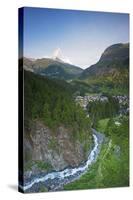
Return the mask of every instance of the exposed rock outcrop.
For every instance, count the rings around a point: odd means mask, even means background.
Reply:
[[[46,170],[42,168],[38,169],[38,168],[35,164],[36,161],[38,161],[50,164],[51,167],[52,165],[52,170],[60,170],[66,168],[67,166],[71,166],[72,167],[77,166],[82,162],[86,160],[88,153],[88,149],[90,148],[91,144],[91,134],[86,133],[86,135],[85,139],[81,142],[78,140],[73,139],[72,136],[71,130],[65,128],[65,127],[61,126],[59,127],[55,130],[54,131],[50,129],[41,122],[40,121],[36,121],[32,123],[31,128],[30,130],[25,130],[24,139],[24,155],[25,165],[27,165],[27,163],[34,162],[34,166],[30,165],[31,169],[31,173],[28,173],[31,175],[32,173],[32,175],[45,171],[47,172],[47,168]],[[25,172],[30,171],[29,167]]]

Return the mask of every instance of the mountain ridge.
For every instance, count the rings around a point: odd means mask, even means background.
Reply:
[[[96,64],[92,65],[84,70],[78,79],[72,81],[71,84],[75,87],[79,88],[80,89],[80,93],[84,94],[87,93],[107,93],[113,95],[128,95],[129,91],[129,43],[120,43],[109,46],[107,49],[106,47],[105,51],[102,54],[99,60]]]
[[[59,59],[45,58],[37,59],[34,61],[25,57],[23,59],[23,65],[26,70],[34,72],[38,74],[45,75],[54,78],[65,79],[65,80],[77,77],[82,73],[83,69],[74,65],[67,63],[64,62]]]
[[[96,64],[92,65],[84,70],[82,74],[81,75],[81,79],[88,78],[92,76],[99,76],[106,75],[108,73],[112,74],[117,70],[115,69],[124,68],[128,68],[129,62],[129,43],[124,43],[126,44],[120,43],[112,45],[105,49],[105,50],[102,54],[99,60]]]

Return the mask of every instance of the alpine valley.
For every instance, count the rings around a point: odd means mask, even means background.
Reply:
[[[48,58],[33,59],[24,57],[20,59],[20,65],[24,70],[24,161],[24,183],[19,186],[25,192],[29,192],[84,189],[93,188],[120,187],[129,185],[129,44],[118,43],[108,47],[102,54],[98,62],[84,70],[78,66],[72,64],[60,56],[61,52],[56,53],[54,57]]]

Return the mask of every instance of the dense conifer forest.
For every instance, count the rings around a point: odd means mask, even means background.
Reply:
[[[72,129],[74,134],[79,134],[83,132],[83,131],[88,132],[90,129],[90,121],[86,116],[86,114],[80,106],[75,104],[73,95],[73,91],[67,82],[60,80],[53,80],[46,78],[48,77],[43,77],[39,76],[27,71],[24,71],[24,82],[25,88],[24,86],[25,108],[25,127],[29,127],[30,126],[30,122],[34,120],[41,120],[44,124],[53,129],[56,129],[59,125],[63,125]]]

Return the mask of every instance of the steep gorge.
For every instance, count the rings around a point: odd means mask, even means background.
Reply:
[[[91,135],[86,136],[83,142],[81,142],[78,140],[73,140],[70,133],[71,130],[68,129],[62,126],[58,127],[54,132],[46,126],[41,122],[39,121],[34,121],[36,122],[32,123],[31,129],[29,132],[25,131],[26,133],[24,139],[24,159],[27,166],[27,163],[31,162],[34,164],[31,167],[32,174],[34,175],[43,171],[47,171],[47,169],[43,168],[38,167],[36,164],[37,161],[44,162],[50,164],[51,168],[52,169],[58,171],[67,167],[67,166],[71,166],[72,167],[77,166],[87,158],[88,153],[89,152],[85,151],[85,147],[89,148],[89,146],[91,139]]]
[[[85,113],[79,106],[75,105],[70,89],[67,88],[66,83],[62,84],[56,80],[56,81],[45,78],[30,72],[25,72],[25,88],[24,95],[25,99],[24,124],[24,168],[25,180],[30,177],[37,175],[41,173],[47,173],[53,170],[59,171],[69,166],[72,167],[76,167],[87,159],[88,154],[88,150],[92,148],[92,136],[89,119],[87,118]]]

